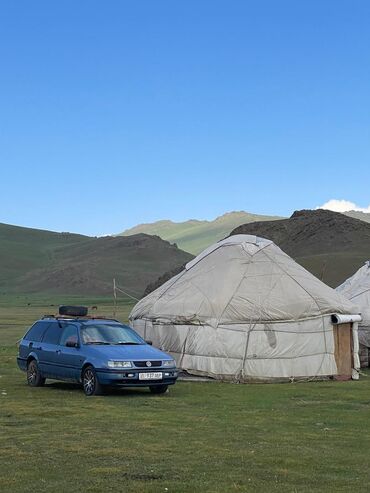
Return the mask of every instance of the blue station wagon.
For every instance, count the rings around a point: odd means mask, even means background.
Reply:
[[[27,373],[27,381],[30,386],[42,386],[47,378],[57,380],[81,382],[86,396],[99,395],[108,387],[148,387],[153,394],[165,393],[168,387],[176,382],[178,374],[175,362],[169,355],[153,347],[139,336],[133,329],[113,319],[78,317],[65,315],[56,317],[48,316],[36,322],[28,331],[20,342],[17,360],[19,368]],[[68,313],[73,313],[73,307],[69,307]]]

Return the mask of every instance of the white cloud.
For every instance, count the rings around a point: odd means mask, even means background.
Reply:
[[[358,211],[366,213],[370,213],[370,205],[364,208],[357,205],[353,202],[345,200],[332,199],[320,206],[316,207],[316,209],[325,209],[337,212]]]

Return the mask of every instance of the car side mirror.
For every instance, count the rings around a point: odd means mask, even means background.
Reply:
[[[145,342],[149,345],[153,346],[151,345],[154,343],[150,340],[146,340]]]
[[[66,343],[66,347],[72,347],[77,348],[79,347],[79,343],[71,340],[67,340]]]

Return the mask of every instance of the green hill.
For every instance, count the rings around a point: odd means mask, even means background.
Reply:
[[[202,220],[190,220],[183,222],[176,223],[169,220],[163,220],[152,223],[138,225],[121,233],[120,236],[129,236],[134,234],[143,233],[153,235],[157,235],[163,239],[176,244],[183,250],[191,253],[195,255],[199,253],[210,245],[223,238],[239,225],[256,221],[268,221],[280,219],[282,217],[274,216],[268,216],[253,214],[242,211],[226,213],[212,221]]]
[[[157,237],[141,234],[128,237],[103,237],[99,238],[67,233],[60,233],[0,224],[0,292],[4,294],[19,293],[35,293],[90,294],[98,295],[112,293],[112,277],[126,290],[136,296],[141,296],[146,286],[164,272],[176,268],[191,259],[192,255]]]
[[[16,226],[0,223],[0,286],[7,285],[12,285],[16,278],[20,277],[26,272],[40,268],[52,262],[56,251],[61,248],[86,241],[88,237],[82,235],[67,233],[60,233]]]

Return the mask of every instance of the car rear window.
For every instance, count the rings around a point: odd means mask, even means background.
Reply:
[[[51,323],[44,334],[42,341],[43,342],[51,344],[58,344],[62,331],[62,330],[58,323]]]
[[[42,321],[38,322],[36,322],[29,330],[24,337],[24,340],[30,341],[39,342],[41,341],[44,333],[50,324],[50,322]]]

